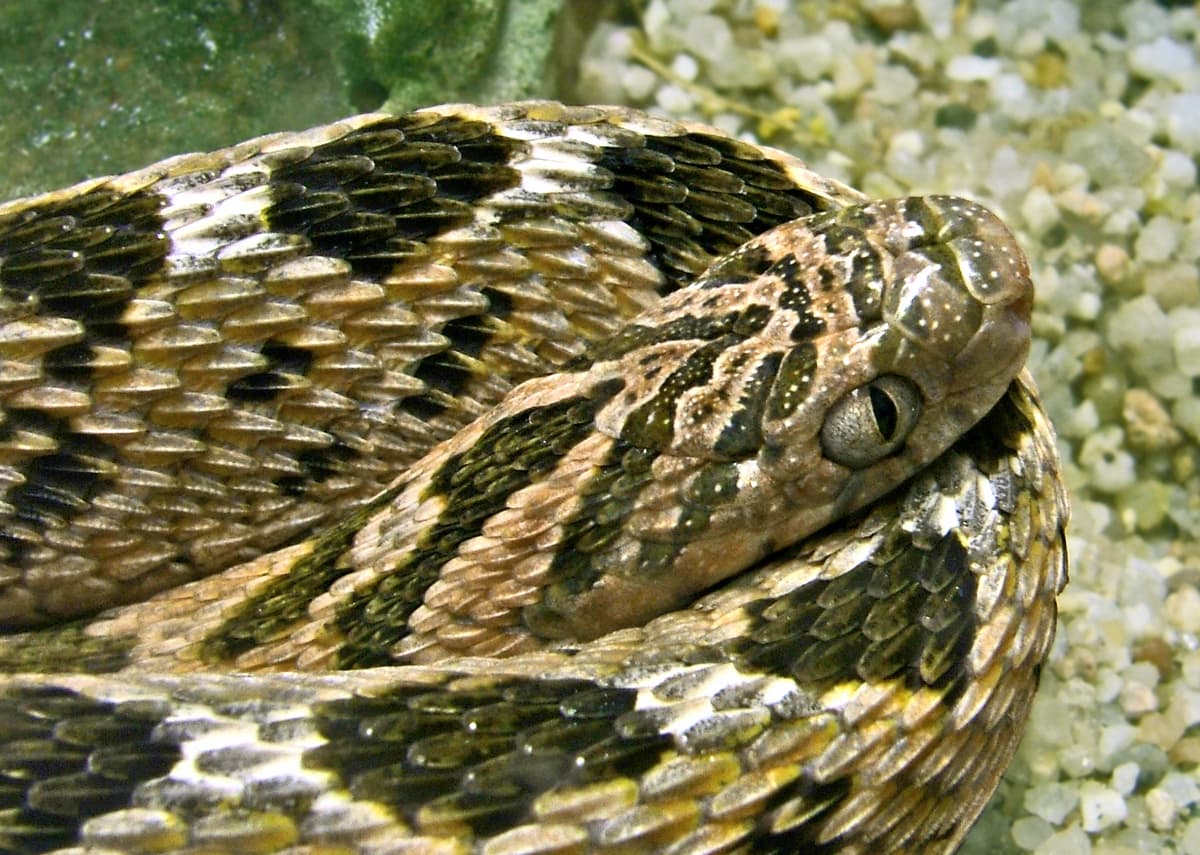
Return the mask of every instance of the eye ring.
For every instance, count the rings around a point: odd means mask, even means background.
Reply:
[[[904,443],[919,419],[922,403],[921,394],[914,382],[897,375],[882,375],[846,394],[830,408],[820,432],[820,442],[825,457],[835,463],[854,469],[864,469],[896,452]]]

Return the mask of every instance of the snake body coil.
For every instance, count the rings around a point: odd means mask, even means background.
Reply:
[[[0,777],[0,850],[20,852],[947,852],[955,848],[991,794],[1017,743],[1054,629],[1055,596],[1066,580],[1066,502],[1052,435],[1024,364],[1033,291],[1026,262],[1007,229],[981,206],[949,196],[871,201],[781,153],[629,110],[534,103],[364,116],[300,134],[281,134],[0,206],[0,622]]]

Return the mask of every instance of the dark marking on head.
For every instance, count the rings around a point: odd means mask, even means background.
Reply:
[[[738,336],[749,337],[763,330],[771,319],[773,312],[771,307],[761,304],[749,304],[742,309],[731,331]]]
[[[921,246],[936,242],[940,239],[944,225],[943,213],[936,207],[930,204],[928,198],[917,196],[904,198],[900,206],[902,219],[906,222],[918,226],[921,234],[911,237],[912,246]]]
[[[771,420],[787,418],[806,400],[811,389],[817,366],[817,350],[811,343],[802,342],[791,349],[783,356],[774,385],[767,400],[765,414]]]
[[[704,288],[718,288],[731,284],[742,284],[756,279],[772,267],[773,259],[766,249],[758,244],[749,244],[723,256],[714,261],[704,274],[696,283],[695,287]]]
[[[809,288],[809,278],[801,274],[799,262],[794,256],[790,254],[771,267],[769,273],[779,277],[784,285],[779,297],[779,305],[781,309],[794,312],[797,318],[791,332],[791,338],[795,341],[807,341],[823,333],[827,327],[825,320],[812,311],[813,296]]]
[[[868,243],[864,242],[850,255],[850,274],[845,286],[853,301],[856,313],[861,320],[869,322],[877,320],[882,316],[882,297],[884,288],[882,264],[878,251]]]
[[[661,383],[651,397],[628,414],[621,429],[620,438],[642,448],[664,450],[669,446],[674,435],[674,422],[679,399],[688,390],[708,383],[712,378],[714,364],[723,352],[739,339],[730,334],[698,347]]]
[[[739,325],[747,323],[740,312],[730,312],[720,315],[709,314],[680,316],[657,326],[648,327],[638,324],[628,324],[611,338],[594,346],[589,353],[590,361],[596,362],[617,359],[625,354],[638,349],[665,342],[694,340],[709,341],[732,334]]]
[[[767,407],[768,391],[776,381],[783,359],[780,353],[769,353],[762,358],[746,384],[735,407],[731,408],[728,419],[714,444],[714,451],[727,459],[743,459],[757,453],[763,443],[762,423]]]

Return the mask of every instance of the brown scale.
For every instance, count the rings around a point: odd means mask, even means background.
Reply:
[[[515,382],[560,364],[751,233],[853,192],[810,174],[798,161],[680,125],[624,113],[533,105],[506,119],[449,112],[365,117],[292,136],[280,135],[0,207],[0,382],[6,419],[0,426],[0,463],[6,504],[0,506],[0,627],[15,628],[86,613],[213,572],[295,539],[339,509],[357,508],[427,449],[485,410]],[[577,162],[542,161],[521,171],[532,144],[569,149]],[[509,192],[535,176],[544,188],[531,195]],[[516,132],[522,121],[538,123],[535,141]],[[654,197],[645,182],[671,188]],[[586,142],[562,139],[584,129]]]
[[[609,178],[571,160],[571,190],[516,199],[501,191],[478,209],[519,212],[508,244],[503,223],[475,223],[426,241],[380,239],[375,217],[330,224],[325,238],[347,244],[347,258],[292,256],[291,236],[263,241],[234,205],[206,225],[191,200],[192,240],[215,240],[211,256],[169,261],[173,274],[141,291],[95,286],[124,304],[119,317],[88,317],[108,338],[62,342],[68,315],[28,325],[19,307],[3,320],[0,353],[24,361],[0,376],[31,404],[5,442],[22,443],[42,511],[71,516],[74,485],[100,474],[123,485],[77,511],[115,554],[154,560],[147,543],[180,530],[238,550],[316,495],[343,512],[366,465],[386,482],[405,453],[537,365],[574,358],[589,335],[602,336],[706,263],[701,256],[766,229],[738,204],[678,195],[667,160],[704,194],[749,177],[737,200],[790,220],[798,199],[835,209],[885,252],[868,253],[847,237],[853,264],[802,270],[822,253],[809,242],[839,216],[773,232],[714,266],[705,288],[666,301],[691,321],[652,313],[610,345],[609,358],[693,349],[723,336],[774,334],[789,347],[722,349],[706,384],[679,395],[675,413],[707,414],[700,427],[642,432],[656,448],[622,447],[623,416],[649,400],[678,361],[573,388],[535,381],[377,499],[316,537],[93,622],[0,639],[0,671],[128,671],[113,679],[45,673],[0,679],[0,848],[288,852],[333,844],[348,851],[659,851],[952,852],[986,802],[1016,745],[1054,628],[1055,595],[1064,583],[1066,503],[1051,434],[1027,373],[1020,373],[973,430],[910,440],[950,446],[929,467],[856,513],[653,620],[585,641],[591,628],[515,658],[448,657],[437,665],[307,676],[163,672],[338,665],[325,630],[344,619],[352,653],[395,653],[404,629],[377,610],[418,608],[449,640],[470,640],[528,594],[515,579],[493,578],[480,596],[461,580],[504,569],[484,553],[519,553],[561,522],[574,549],[543,554],[567,594],[636,516],[644,531],[683,541],[730,510],[750,538],[762,520],[736,477],[744,456],[787,419],[817,416],[823,444],[799,464],[831,455],[823,426],[844,403],[819,401],[831,364],[847,375],[886,358],[933,390],[941,377],[917,352],[956,354],[975,372],[998,360],[994,338],[970,348],[975,317],[944,327],[929,322],[1002,295],[1024,272],[1019,254],[982,210],[947,198],[867,205],[780,155],[629,111],[536,104],[485,110],[461,107],[260,142],[185,162],[176,189],[225,183],[255,194],[254,156],[294,169],[318,152],[320,182],[363,179],[362,154],[450,170],[458,150],[474,147],[491,166],[527,144],[488,141],[495,130],[526,137],[568,119],[578,137],[550,144],[557,152],[591,150],[638,164],[637,186],[671,199],[658,209],[600,187]],[[408,539],[423,540],[439,582],[389,600],[375,581],[413,582],[412,575],[346,576]],[[864,355],[822,339],[813,318],[840,322],[882,314],[902,333]],[[795,304],[773,313],[722,311],[721,296],[758,277]],[[928,292],[882,289],[875,276],[938,256]],[[410,231],[455,220],[457,199],[424,196],[406,216]],[[112,411],[54,414],[95,398],[80,370],[108,371]],[[363,401],[356,432],[327,439],[341,396]],[[83,549],[68,529],[30,529],[56,550]],[[163,168],[114,180],[123,194],[164,179]],[[391,205],[425,181],[391,182],[374,197]],[[447,192],[503,185],[448,171]],[[933,242],[895,255],[897,235],[915,227]],[[674,557],[652,538],[643,563],[660,572]],[[486,281],[460,290],[459,252]],[[359,623],[342,606],[356,593],[375,622]],[[446,624],[438,609],[449,603],[480,623]],[[513,493],[513,477],[537,479],[552,466],[546,485]],[[349,210],[323,197],[306,210],[343,217]],[[796,464],[780,446],[761,461],[787,471]],[[205,345],[207,319],[238,335]],[[842,276],[842,303],[811,298]],[[628,291],[595,286],[596,272],[632,283]],[[571,398],[585,391],[606,402],[598,415]],[[712,461],[674,455],[679,446],[716,452]],[[499,548],[469,538],[475,526],[499,537]],[[532,185],[556,168],[546,164],[521,174]],[[141,455],[114,465],[104,445]],[[353,271],[358,263],[389,269],[381,279]],[[129,356],[143,334],[155,359]],[[766,271],[791,252],[798,271]],[[292,327],[281,322],[293,304],[307,307]],[[374,408],[401,402],[381,428]],[[636,232],[597,218],[638,218]],[[0,211],[2,218],[31,209],[26,199]],[[60,376],[43,381],[46,351]],[[799,499],[821,492],[799,477]],[[9,537],[32,521],[4,520]],[[429,140],[395,148],[413,132]]]

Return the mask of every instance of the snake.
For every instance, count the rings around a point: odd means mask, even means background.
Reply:
[[[0,851],[26,853],[481,853],[954,852],[987,802],[1017,746],[1054,634],[1057,596],[1067,581],[1067,499],[1052,431],[1027,368],[1034,284],[1016,237],[983,205],[947,195],[873,200],[781,151],[633,109],[534,102],[369,114],[298,133],[279,133],[0,205]]]

